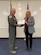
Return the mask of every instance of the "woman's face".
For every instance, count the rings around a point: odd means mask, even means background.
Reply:
[[[30,16],[30,12],[27,12],[26,14],[26,18],[29,18]]]

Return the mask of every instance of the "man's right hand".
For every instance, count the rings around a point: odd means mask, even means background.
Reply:
[[[21,27],[25,25],[26,24],[22,24],[18,25],[18,27]]]
[[[16,25],[19,27],[21,27],[21,25]]]

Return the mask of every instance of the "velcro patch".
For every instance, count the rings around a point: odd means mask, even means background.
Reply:
[[[9,17],[10,18],[12,18],[11,14]]]

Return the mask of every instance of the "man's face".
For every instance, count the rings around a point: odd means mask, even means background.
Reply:
[[[15,15],[15,11],[12,11],[12,14]]]
[[[11,11],[14,16],[16,12],[16,11],[14,8],[12,11]]]

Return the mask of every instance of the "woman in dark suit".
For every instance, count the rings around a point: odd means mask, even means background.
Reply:
[[[31,16],[31,12],[28,10],[27,9],[25,20],[25,25],[24,30],[26,37],[26,45],[29,51],[30,50],[32,49],[32,36],[35,31],[34,27],[35,21],[34,23],[34,18],[35,17]],[[29,39],[30,39],[30,47],[29,45],[28,41],[29,43]],[[29,36],[31,38],[28,39]]]

